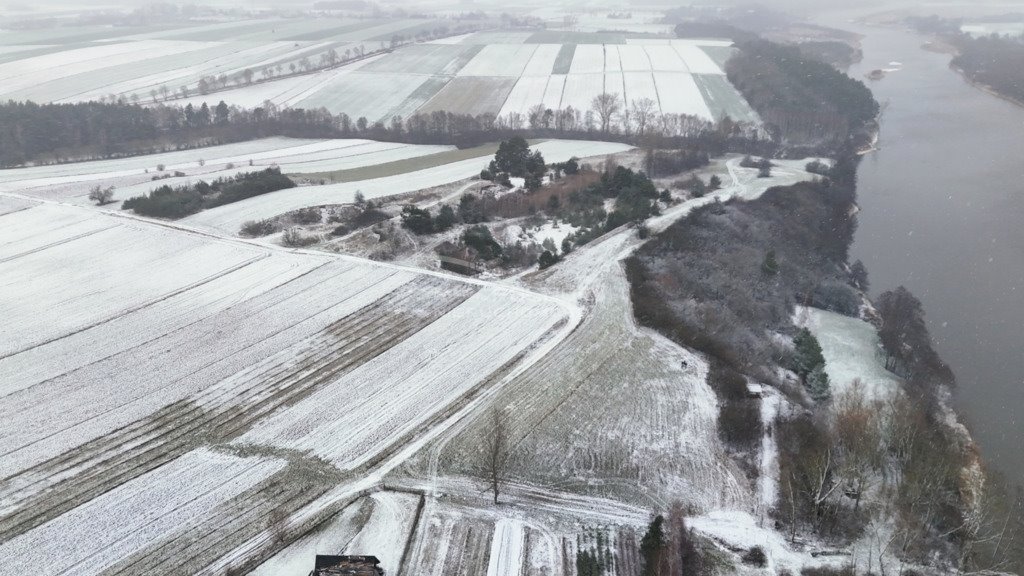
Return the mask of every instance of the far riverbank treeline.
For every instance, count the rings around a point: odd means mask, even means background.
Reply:
[[[994,34],[976,37],[961,31],[962,21],[931,16],[930,18],[908,18],[907,23],[920,32],[936,35],[946,45],[956,51],[949,66],[961,73],[968,81],[985,88],[1019,105],[1024,106],[1024,37],[1019,37]]]

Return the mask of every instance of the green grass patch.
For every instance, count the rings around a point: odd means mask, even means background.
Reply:
[[[563,44],[554,62],[552,72],[554,74],[568,74],[569,72],[576,48],[576,44]]]

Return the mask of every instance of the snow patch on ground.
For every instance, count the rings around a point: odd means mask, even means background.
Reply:
[[[490,558],[487,571],[487,576],[513,576],[521,574],[524,558],[524,524],[516,519],[501,519],[495,525],[490,552]]]
[[[374,493],[369,497],[374,504],[369,520],[345,549],[345,554],[356,555],[375,555],[381,562],[381,567],[389,574],[397,574],[399,569],[406,543],[414,524],[419,497],[403,493],[385,491]]]
[[[829,376],[834,398],[849,390],[855,378],[862,382],[862,390],[869,401],[886,399],[894,392],[901,390],[901,382],[895,375],[885,369],[883,352],[875,326],[863,320],[809,307],[797,307],[796,318],[800,325],[808,328],[819,341],[826,360],[826,371]]]

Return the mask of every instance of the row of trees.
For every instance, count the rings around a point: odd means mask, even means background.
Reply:
[[[583,114],[570,108],[550,113],[551,122],[526,123],[515,114],[499,117],[492,114],[471,115],[442,111],[392,118],[387,122],[372,122],[364,117],[354,119],[344,113],[333,114],[324,109],[281,108],[269,102],[250,110],[222,103],[180,106],[159,104],[145,107],[120,101],[113,103],[42,104],[12,101],[0,105],[0,166],[8,167],[30,162],[54,162],[124,156],[224,143],[274,135],[301,137],[359,137],[390,141],[470,146],[518,136],[616,140],[665,148],[674,148],[692,145],[716,154],[729,149],[764,153],[773,149],[773,143],[761,139],[754,129],[725,120],[716,126],[700,118],[681,115],[661,115],[641,133],[611,125],[605,133],[593,110]]]

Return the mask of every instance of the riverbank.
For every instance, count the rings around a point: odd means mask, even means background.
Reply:
[[[848,72],[854,79],[893,60],[903,62],[903,71],[870,86],[877,99],[887,105],[875,150],[861,162],[858,172],[859,227],[850,259],[861,259],[871,271],[874,293],[904,285],[921,298],[936,348],[958,375],[959,385],[948,400],[983,451],[986,461],[1016,484],[1024,482],[1024,461],[1018,447],[1024,444],[1024,423],[1017,413],[1024,400],[1020,376],[1024,371],[1020,342],[1024,342],[1024,237],[1018,223],[1024,216],[1024,195],[1015,169],[1024,146],[1024,110],[1021,105],[952,72],[948,51],[923,44],[929,39],[895,26],[866,28],[843,21],[863,34],[864,61]]]

